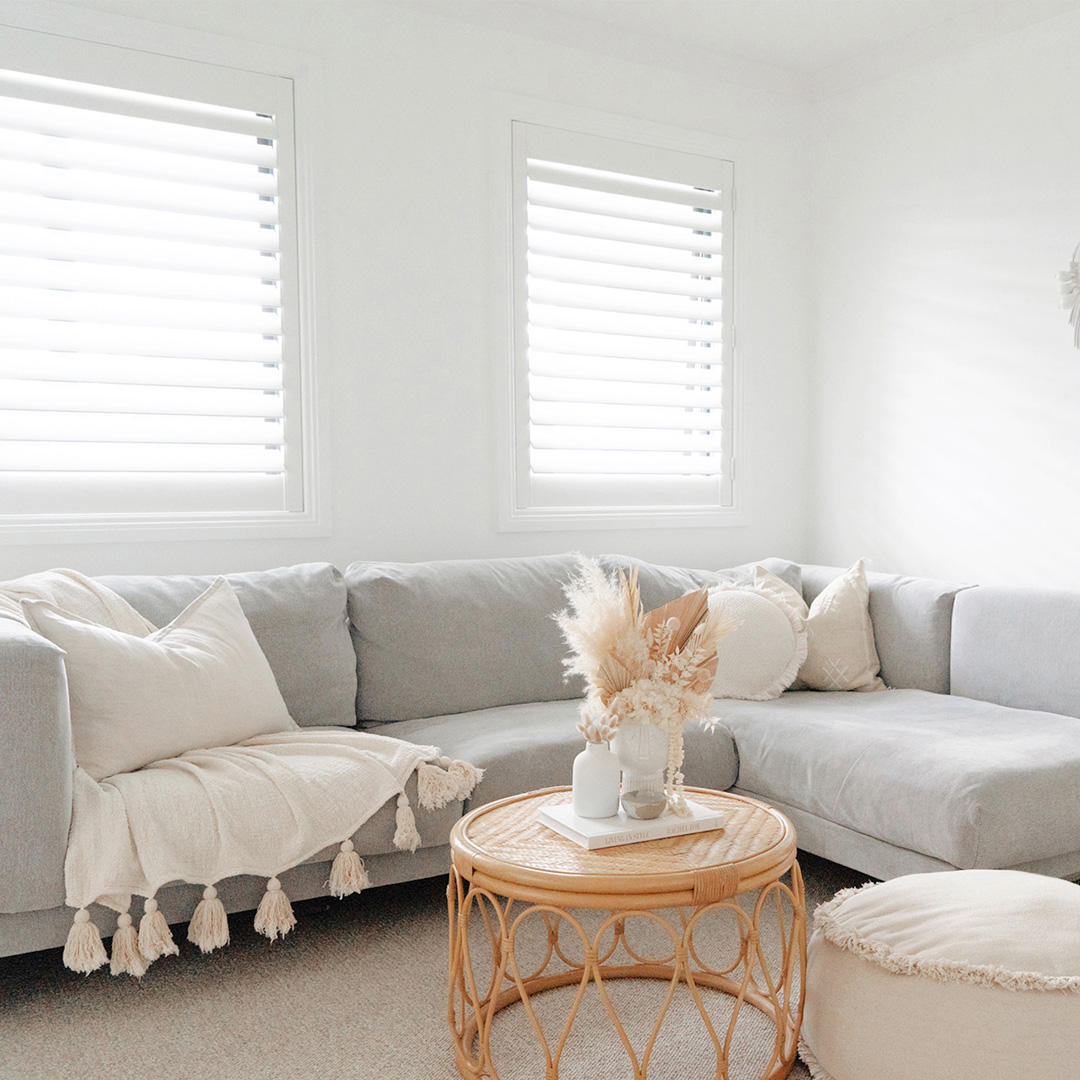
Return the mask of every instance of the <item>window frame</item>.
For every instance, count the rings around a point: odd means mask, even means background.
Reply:
[[[742,207],[724,226],[724,244],[730,246],[734,296],[730,305],[731,337],[725,352],[723,425],[730,431],[729,472],[722,486],[729,490],[725,499],[718,488],[714,505],[616,504],[547,504],[533,500],[529,472],[527,327],[524,296],[527,246],[524,236],[524,203],[516,194],[523,189],[524,155],[514,151],[514,123],[560,129],[575,140],[600,139],[641,145],[644,151],[674,151],[724,162],[742,181],[748,156],[744,145],[735,140],[509,94],[493,93],[491,105],[492,180],[498,187],[492,200],[498,208],[494,229],[492,292],[496,298],[494,330],[499,448],[499,527],[501,531],[632,528],[711,527],[747,524],[743,488],[737,467],[742,439],[740,358],[742,342],[737,349],[735,331],[741,305],[739,254],[743,232]]]
[[[286,434],[287,453],[300,459],[300,465],[285,482],[300,487],[300,499],[287,497],[281,510],[56,514],[0,515],[0,544],[92,542],[120,540],[248,539],[328,535],[326,479],[323,475],[325,421],[316,398],[311,175],[305,130],[310,119],[318,115],[318,88],[302,56],[291,52],[127,18],[65,9],[61,32],[55,32],[57,9],[45,2],[26,17],[6,18],[0,53],[0,66],[50,76],[220,104],[219,96],[203,88],[206,75],[214,85],[227,84],[255,102],[270,76],[292,102],[292,126],[284,169],[291,187],[291,206],[283,207],[292,237],[291,249],[281,271],[292,279],[283,290],[283,335],[289,335],[289,363],[283,364],[284,389],[300,401],[288,411],[298,422],[299,436]],[[167,52],[159,43],[168,39]]]

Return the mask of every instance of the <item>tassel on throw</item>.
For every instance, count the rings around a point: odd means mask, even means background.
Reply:
[[[98,929],[91,919],[87,908],[79,908],[74,917],[74,921],[66,942],[63,954],[63,962],[66,967],[77,972],[88,974],[106,963],[109,960]]]
[[[197,946],[204,954],[229,943],[229,935],[227,919],[223,904],[217,897],[217,890],[212,886],[208,886],[204,889],[203,898],[198,904],[189,923],[188,940]]]
[[[140,979],[146,972],[150,964],[140,951],[138,935],[129,913],[125,912],[119,915],[117,929],[112,938],[112,953],[110,963],[111,975],[129,974]]]
[[[416,827],[415,819],[406,794],[402,792],[398,797],[396,815],[396,830],[393,841],[396,848],[414,852],[420,844],[421,839]]]
[[[417,777],[418,802],[425,810],[435,810],[443,808],[452,800],[459,798],[460,780],[435,764],[423,763],[418,766]]]
[[[170,929],[154,898],[148,898],[144,905],[144,913],[141,918],[138,930],[138,938],[139,950],[148,961],[152,962],[164,955],[177,955],[179,950],[173,939]]]
[[[331,895],[339,898],[360,892],[371,885],[362,858],[356,853],[351,839],[347,839],[341,844],[339,853],[335,856],[331,869],[328,885]]]
[[[457,786],[457,797],[462,800],[467,798],[482,779],[484,774],[484,770],[464,761],[451,759],[444,757],[439,760],[446,769],[449,775],[455,779]]]
[[[296,924],[290,901],[282,889],[278,877],[272,877],[268,880],[266,890],[255,915],[254,926],[256,931],[274,941],[279,936],[283,938]]]

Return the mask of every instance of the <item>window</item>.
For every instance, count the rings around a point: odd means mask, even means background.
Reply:
[[[33,61],[13,65],[7,48],[0,52],[0,520],[4,532],[36,526],[259,525],[306,517],[305,420],[299,302],[291,80],[21,31]]]
[[[716,524],[734,507],[732,397],[732,163],[716,158],[518,121],[512,125],[513,180],[514,460],[512,520],[573,523]]]

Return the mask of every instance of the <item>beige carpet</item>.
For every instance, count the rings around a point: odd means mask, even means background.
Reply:
[[[104,969],[86,978],[62,968],[59,950],[0,960],[0,1080],[214,1080],[218,1078],[372,1080],[455,1080],[457,1075],[447,1028],[445,882],[428,880],[368,892],[342,901],[322,900],[297,904],[298,927],[283,941],[271,943],[253,932],[250,916],[231,915],[232,944],[205,957],[185,943],[179,956],[157,961],[142,980],[110,976]],[[561,1080],[617,1080],[631,1075],[628,1060],[599,1004],[587,998],[564,1057]],[[671,1023],[666,1022],[648,1073],[650,1080],[690,1080],[714,1074],[699,1033]],[[503,1080],[542,1076],[521,1005],[504,1010],[494,1037],[496,1061],[506,1061]],[[810,911],[840,888],[862,883],[865,877],[809,856],[802,858]],[[643,1041],[654,1017],[656,983],[625,979],[618,984],[619,1015],[638,1018],[630,1038]],[[745,1027],[732,1077],[749,1076],[769,1034],[764,1024]],[[567,1006],[561,989],[541,996],[544,1010],[556,1014]],[[792,1080],[809,1080],[800,1062],[791,1073]]]

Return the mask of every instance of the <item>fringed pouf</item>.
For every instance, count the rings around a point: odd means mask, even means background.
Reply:
[[[911,875],[842,892],[816,910],[808,954],[805,1009],[800,1053],[815,1080],[991,1080],[1028,1077],[1044,1080],[1074,1080],[1080,1067],[1080,886],[1059,879],[1015,871],[969,870]]]

